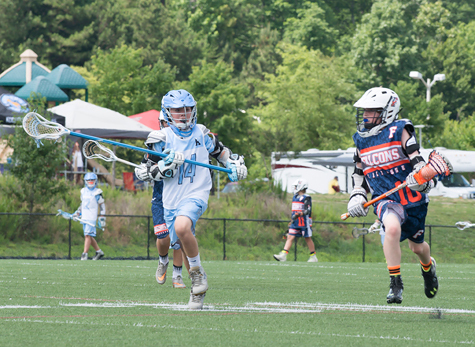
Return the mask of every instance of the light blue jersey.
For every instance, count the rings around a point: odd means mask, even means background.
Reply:
[[[181,201],[187,199],[196,199],[201,200],[207,203],[212,185],[211,177],[209,169],[204,167],[191,164],[185,162],[179,169],[176,175],[172,178],[164,179],[163,198],[163,204],[165,209],[171,210],[177,208]],[[166,137],[165,142],[158,142],[154,144],[154,150],[161,152],[169,148],[183,153],[186,159],[204,163],[208,163],[209,159],[209,155],[214,149],[214,145],[212,139],[208,136],[209,130],[203,126],[198,125],[193,128],[190,136],[185,138],[179,137],[169,128],[162,129],[161,132],[165,133]]]

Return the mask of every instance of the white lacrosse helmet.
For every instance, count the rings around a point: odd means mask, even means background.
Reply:
[[[85,185],[88,189],[92,190],[93,189],[97,186],[97,176],[96,174],[92,172],[89,172],[85,174],[84,179]]]
[[[159,118],[160,129],[162,129],[169,126],[168,125],[168,124],[164,115],[163,111],[160,111]]]
[[[190,136],[193,128],[196,124],[197,120],[197,104],[192,95],[186,90],[181,89],[179,90],[174,90],[170,91],[162,98],[161,109],[168,124],[177,135],[184,137]],[[181,120],[177,120],[172,116],[171,109],[185,109],[185,113],[185,118]],[[189,112],[186,111],[189,107]]]
[[[306,180],[304,179],[299,179],[295,181],[292,186],[294,191],[294,194],[296,194],[302,190],[306,189],[308,188],[308,184]]]
[[[357,108],[356,120],[357,124],[357,130],[360,136],[365,137],[373,136],[380,133],[383,128],[397,119],[400,111],[400,100],[397,94],[391,89],[380,87],[372,88],[366,91],[363,95],[353,106]],[[368,119],[364,119],[364,109],[370,109],[381,112],[378,119],[382,120],[378,123],[369,123]]]

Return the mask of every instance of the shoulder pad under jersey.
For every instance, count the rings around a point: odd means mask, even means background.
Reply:
[[[161,130],[154,130],[156,131],[152,131],[148,136],[146,141],[145,142],[146,145],[161,142],[166,142],[166,135],[165,131]]]
[[[405,122],[404,128],[411,134],[413,134],[415,131],[415,129],[412,123],[409,119],[401,119],[401,121]]]
[[[210,130],[205,126],[201,124],[197,124],[196,126],[203,132],[203,135],[208,135],[210,132]]]
[[[96,188],[94,192],[94,195],[99,195],[103,193],[103,191],[101,189],[97,188]]]

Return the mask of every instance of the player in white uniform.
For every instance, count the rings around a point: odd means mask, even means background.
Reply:
[[[166,222],[169,232],[172,247],[179,239],[190,265],[190,277],[192,281],[190,299],[188,306],[192,309],[202,309],[204,297],[208,287],[207,276],[201,264],[198,244],[194,234],[194,228],[198,219],[206,210],[212,182],[209,168],[183,162],[187,159],[204,163],[209,163],[208,155],[212,156],[232,171],[228,177],[233,181],[247,178],[247,169],[242,156],[234,154],[217,139],[204,125],[196,124],[197,118],[197,110],[196,103],[192,95],[185,90],[172,90],[165,95],[162,100],[162,109],[169,127],[150,133],[145,143],[152,144],[155,151],[167,154],[167,157],[155,164],[142,164],[140,168],[136,168],[135,172],[138,178],[147,176],[157,181],[163,181],[163,202]]]
[[[81,204],[77,211],[73,215],[80,218],[84,221],[90,223],[91,225],[85,223],[83,225],[84,237],[85,235],[84,251],[81,256],[81,260],[88,260],[88,252],[91,244],[96,251],[93,260],[97,260],[103,257],[104,253],[100,248],[95,240],[96,234],[96,229],[93,225],[96,225],[96,222],[98,218],[98,209],[100,209],[99,225],[103,228],[105,227],[106,213],[105,204],[101,189],[97,188],[97,175],[91,172],[85,174],[84,179],[85,183],[85,187],[81,189]]]

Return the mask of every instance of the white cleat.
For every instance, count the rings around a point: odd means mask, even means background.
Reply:
[[[162,264],[159,260],[158,266],[155,277],[156,277],[156,281],[160,284],[164,284],[166,281],[166,274],[168,266],[168,262],[166,265]]]
[[[208,289],[207,276],[203,268],[201,267],[196,266],[191,268],[190,269],[190,278],[192,282],[191,287],[191,293],[195,295],[204,294]]]
[[[314,254],[310,256],[307,262],[312,263],[318,262],[318,260],[315,254]]]
[[[88,260],[88,253],[82,253],[81,258],[82,261]]]
[[[186,288],[186,285],[185,285],[181,276],[177,276],[176,278],[173,278],[173,288]]]
[[[93,256],[93,260],[97,260],[101,259],[104,255],[104,253],[101,249],[100,251],[96,251],[96,253],[94,257]]]
[[[197,295],[190,293],[190,299],[188,304],[188,308],[191,310],[199,310],[203,309],[204,298],[205,298],[206,293],[201,294]]]
[[[274,254],[274,258],[278,261],[285,262],[287,257],[287,253],[286,253],[282,251],[278,254]]]

